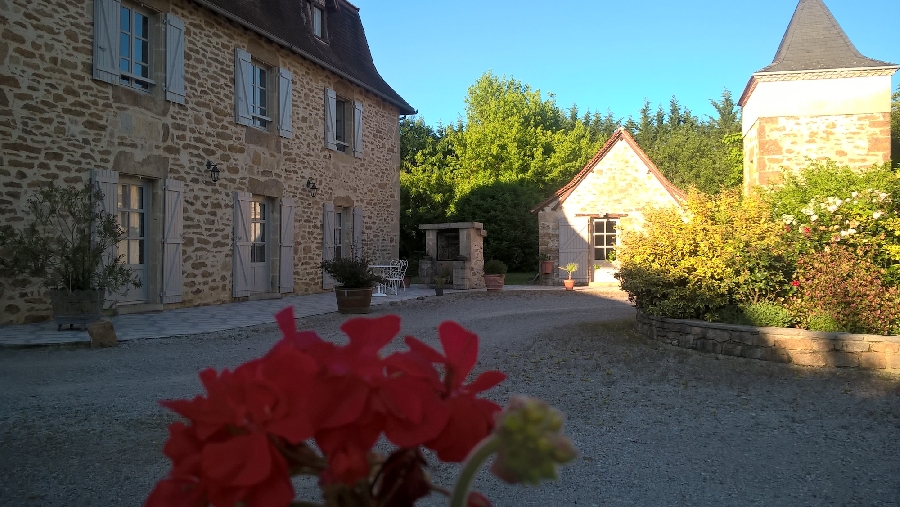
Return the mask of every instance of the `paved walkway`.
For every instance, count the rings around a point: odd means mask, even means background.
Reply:
[[[333,292],[315,294],[290,296],[278,299],[250,301],[167,310],[159,312],[118,315],[110,318],[119,341],[189,335],[252,326],[274,322],[274,314],[288,306],[293,306],[296,317],[304,317],[329,313],[338,311]],[[57,331],[57,324],[53,320],[40,323],[0,326],[0,347],[20,347],[66,345],[83,345],[91,343],[87,332],[76,330]],[[428,297],[435,297],[433,290],[417,284],[395,296],[373,297],[372,305],[380,305],[398,301]],[[553,287],[516,285],[506,285],[504,290],[561,290],[558,286]],[[445,294],[467,291],[445,290]]]

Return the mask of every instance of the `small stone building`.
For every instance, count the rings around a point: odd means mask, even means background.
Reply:
[[[552,259],[557,266],[564,266],[573,261],[580,267],[572,276],[579,283],[598,282],[616,282],[612,275],[617,270],[607,257],[619,243],[621,229],[640,229],[644,222],[642,209],[648,206],[662,207],[680,205],[686,195],[667,180],[624,128],[619,128],[599,151],[573,179],[550,197],[531,210],[539,216],[539,253]],[[569,276],[564,272],[556,269],[550,280],[556,280]]]
[[[397,257],[399,228],[399,117],[416,111],[379,76],[366,41],[359,10],[345,0],[9,0],[3,4],[0,52],[0,221],[23,225],[27,200],[35,190],[51,181],[62,185],[92,183],[105,192],[104,208],[119,217],[128,237],[116,249],[143,280],[143,286],[118,297],[118,311],[146,311],[329,290],[331,285],[320,269],[321,260],[360,251],[379,261]],[[48,319],[51,309],[38,280],[4,272],[0,278],[0,325]]]
[[[795,170],[807,166],[810,160],[829,158],[840,164],[860,168],[890,160],[891,77],[899,65],[864,57],[853,45],[822,0],[800,0],[772,63],[751,76],[741,96],[744,149],[744,190],[780,181],[783,169]]]

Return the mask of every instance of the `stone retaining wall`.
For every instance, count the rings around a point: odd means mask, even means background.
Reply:
[[[638,311],[636,321],[636,330],[646,337],[680,347],[733,356],[809,366],[852,367],[881,370],[900,370],[900,336],[888,336],[846,333],[819,332],[790,328],[757,327],[667,318],[648,315]]]

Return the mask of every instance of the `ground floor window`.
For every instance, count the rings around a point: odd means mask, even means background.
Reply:
[[[593,219],[593,241],[594,261],[607,261],[611,253],[615,248],[617,243],[617,237],[618,219],[604,218]]]

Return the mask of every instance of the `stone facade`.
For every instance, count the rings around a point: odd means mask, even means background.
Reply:
[[[744,117],[744,192],[757,185],[767,185],[780,182],[784,170],[795,171],[807,166],[812,160],[830,159],[841,165],[857,168],[865,168],[891,160],[890,135],[890,76],[884,71],[870,71],[868,76],[841,77],[843,73],[809,72],[807,81],[802,80],[802,75],[793,75],[791,81],[762,81],[756,84],[743,101]]]
[[[611,281],[615,267],[610,261],[595,261],[592,236],[595,219],[616,220],[619,232],[629,229],[640,230],[644,222],[642,209],[648,206],[662,207],[678,205],[685,194],[670,184],[624,129],[619,129],[576,177],[553,196],[537,206],[533,211],[538,213],[539,229],[539,252],[553,260],[555,265],[564,265],[571,261],[560,250],[560,226],[565,223],[574,235],[570,235],[580,246],[575,248],[584,260],[577,261],[579,268],[572,277],[581,283]],[[557,283],[568,275],[560,269],[545,278],[544,283]],[[600,265],[599,269],[593,269],[594,264]]]
[[[184,104],[167,101],[160,85],[148,92],[92,79],[93,7],[92,0],[50,0],[38,3],[21,0],[0,0],[3,14],[0,48],[0,183],[0,220],[19,225],[27,218],[23,210],[31,192],[48,182],[79,185],[91,181],[93,169],[117,171],[120,181],[143,185],[147,190],[147,297],[142,303],[119,310],[143,310],[214,304],[233,301],[233,266],[236,192],[247,192],[269,205],[269,235],[267,239],[268,281],[250,297],[278,297],[280,263],[291,262],[294,294],[322,291],[323,205],[362,211],[361,247],[373,258],[385,259],[398,257],[399,211],[399,108],[394,103],[207,9],[186,0],[144,0],[141,4],[160,17],[169,12],[184,21]],[[292,73],[292,137],[281,137],[272,124],[265,130],[235,123],[235,52],[239,47],[263,63]],[[165,187],[167,179],[184,183],[181,197],[183,216],[181,301],[164,304],[161,297]],[[325,88],[363,106],[362,136],[364,150],[361,158],[325,148]],[[47,319],[51,313],[39,281],[4,273],[0,281],[0,325]],[[295,202],[293,223],[284,229],[293,233],[293,257],[281,259],[280,206],[289,198]],[[205,165],[211,159],[221,171],[220,181],[213,183]],[[319,190],[313,198],[305,185],[309,178]]]
[[[693,320],[674,319],[647,315],[639,311],[637,315],[636,330],[645,337],[677,346],[712,353],[806,366],[851,367],[880,370],[900,370],[900,336],[887,336],[841,333],[818,332],[789,328],[774,328],[733,325]]]

